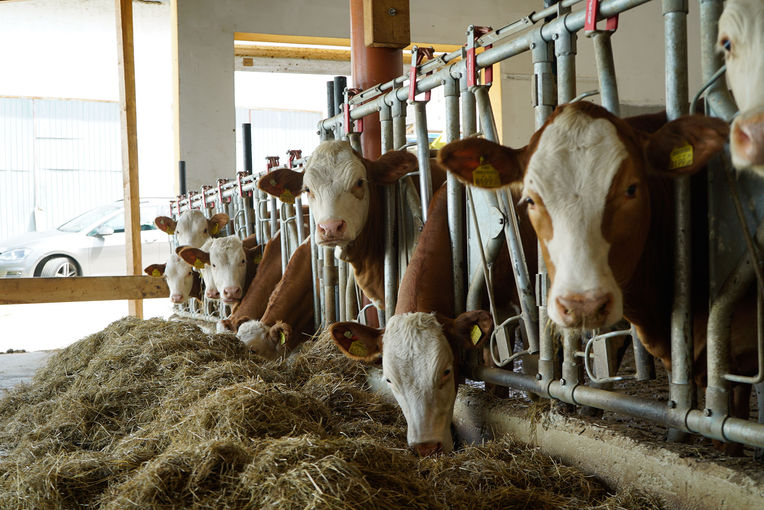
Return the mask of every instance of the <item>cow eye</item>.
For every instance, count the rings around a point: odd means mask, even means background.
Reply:
[[[530,197],[529,196],[525,196],[520,199],[520,203],[518,205],[524,204],[525,205],[529,207],[534,206],[535,204],[534,200]]]
[[[356,184],[357,187],[362,187],[363,183],[363,179],[358,179],[357,183]]]
[[[726,52],[730,52],[732,48],[732,42],[729,38],[725,37],[726,38],[723,38],[721,42],[721,46],[723,47]]]
[[[389,384],[391,384],[391,380],[388,378],[386,378],[386,382]]]
[[[193,273],[193,271],[189,271],[187,275],[188,276],[192,275]]]
[[[308,193],[310,193],[310,189],[307,186],[303,187],[303,188],[301,192]]]
[[[211,265],[213,266],[211,267],[216,268],[216,265],[214,264]]]
[[[209,231],[208,230],[206,227],[203,231],[204,235],[205,234]]]
[[[629,198],[634,198],[636,194],[637,189],[637,185],[636,184],[632,184],[627,188],[626,192],[626,196]]]
[[[447,376],[451,374],[451,369],[449,368],[444,371],[444,376]]]
[[[246,260],[244,259],[242,259],[241,262],[241,264],[246,264]]]

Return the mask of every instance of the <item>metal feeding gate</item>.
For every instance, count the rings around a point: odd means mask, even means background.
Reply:
[[[708,326],[708,383],[704,407],[693,405],[692,352],[690,300],[690,191],[688,178],[681,178],[675,186],[676,210],[675,298],[672,311],[671,371],[668,403],[611,392],[608,385],[625,378],[640,381],[655,377],[653,361],[629,329],[601,334],[562,334],[562,361],[557,360],[546,310],[547,276],[539,249],[539,274],[529,275],[518,232],[517,218],[511,198],[505,191],[465,190],[449,173],[447,184],[456,312],[478,308],[480,291],[492,282],[483,276],[505,241],[509,249],[522,310],[517,317],[499,317],[491,303],[497,333],[491,343],[500,367],[522,355],[525,374],[501,368],[473,367],[471,378],[512,387],[579,406],[587,406],[655,421],[670,428],[673,439],[689,431],[716,439],[764,447],[764,425],[730,416],[728,402],[730,381],[760,386],[764,375],[762,308],[759,303],[758,376],[745,377],[729,373],[729,324],[735,304],[755,275],[743,236],[731,242],[715,233],[740,232],[738,215],[756,227],[755,239],[764,242],[764,199],[764,185],[754,177],[744,174],[736,181],[731,175],[729,156],[716,159],[709,173],[709,217],[711,240],[710,316]],[[536,128],[540,128],[557,104],[580,100],[591,92],[577,97],[575,75],[577,34],[583,29],[593,43],[602,105],[617,116],[620,112],[615,68],[610,39],[617,26],[617,15],[651,0],[587,0],[586,9],[570,10],[582,0],[565,0],[498,29],[470,26],[464,48],[423,61],[414,47],[412,73],[352,94],[345,92],[340,113],[318,123],[321,140],[346,139],[360,153],[359,133],[364,116],[380,113],[382,153],[406,147],[406,104],[414,110],[422,220],[426,220],[427,203],[432,195],[427,130],[428,91],[444,86],[446,117],[445,140],[449,142],[477,134],[498,142],[488,93],[494,64],[530,50],[533,68],[533,104]],[[662,0],[665,46],[666,111],[669,121],[685,114],[689,101],[687,71],[687,0]],[[321,315],[326,323],[353,318],[345,310],[345,282],[337,279],[348,272],[341,261],[337,271],[332,249],[314,249],[314,274],[321,274],[323,288]],[[401,182],[386,189],[385,274],[385,313],[380,315],[382,322],[394,312],[397,286],[406,264],[399,259],[395,231],[395,210],[401,210]],[[723,6],[722,0],[700,1],[703,80],[720,76],[721,58],[715,51],[717,21]],[[737,111],[721,80],[704,87],[706,113],[730,121]],[[607,339],[631,334],[637,368],[635,375],[615,376],[616,364]],[[528,348],[512,355],[511,335],[505,327],[511,323],[521,323]],[[466,233],[479,241],[468,257],[481,261],[467,286]],[[728,190],[736,185],[749,193],[745,200],[733,199]],[[475,215],[476,204],[493,213]],[[596,20],[605,20],[605,30],[596,29]],[[464,221],[468,210],[475,223]],[[740,204],[756,204],[744,211]],[[581,376],[585,368],[589,383]]]

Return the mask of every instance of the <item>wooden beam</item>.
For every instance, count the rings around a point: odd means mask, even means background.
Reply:
[[[116,276],[110,277],[36,278],[0,278],[0,304],[25,304],[82,301],[133,300],[168,297],[169,291],[164,279],[145,276]]]
[[[122,154],[125,209],[125,227],[127,275],[139,275],[142,271],[140,228],[140,210],[137,141],[136,100],[133,32],[133,0],[115,0],[119,67],[119,80],[121,111]],[[129,314],[143,318],[143,305],[140,298],[128,302]]]
[[[306,48],[298,47],[272,46],[244,45],[234,45],[235,56],[248,57],[281,58],[319,60],[350,61],[350,50]]]
[[[363,0],[363,9],[364,43],[366,47],[378,47],[400,49],[407,47],[411,43],[410,34],[410,25],[409,0]]]

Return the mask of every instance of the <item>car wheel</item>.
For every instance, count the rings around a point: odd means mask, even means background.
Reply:
[[[58,257],[48,260],[45,264],[41,272],[41,277],[72,277],[79,276],[79,272],[77,267],[73,260],[67,257]]]

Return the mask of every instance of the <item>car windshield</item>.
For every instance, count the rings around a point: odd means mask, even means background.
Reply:
[[[123,208],[119,202],[115,204],[104,205],[88,211],[78,216],[59,226],[57,230],[65,232],[78,232],[92,225],[98,221],[112,215]]]

